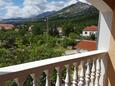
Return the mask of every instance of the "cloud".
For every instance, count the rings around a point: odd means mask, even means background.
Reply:
[[[67,6],[73,4],[77,2],[77,0],[67,0],[68,2],[66,4]]]
[[[24,6],[27,5],[32,5],[41,4],[49,1],[45,0],[24,0],[23,6],[24,4]]]
[[[14,18],[18,17],[21,13],[20,12],[20,8],[17,6],[7,6],[7,8],[6,6],[7,12],[5,16],[6,18],[10,18],[14,17]]]
[[[1,7],[4,3],[4,1],[2,0],[0,0],[0,5]]]
[[[46,0],[24,0],[24,3],[23,1],[22,6],[16,6],[11,0],[10,2],[14,4],[9,5],[4,6],[6,7],[2,7],[7,11],[4,17],[5,19],[10,18],[22,17],[25,18],[30,17],[34,15],[36,15],[40,13],[41,13],[42,10],[35,5],[46,2]]]
[[[73,4],[77,2],[77,0],[54,0],[50,1],[46,0],[25,0],[21,3],[18,3],[23,5],[19,6],[21,5],[17,5],[12,1],[14,0],[0,0],[0,12],[3,10],[7,11],[6,12],[2,17],[0,14],[0,19],[1,17],[6,19],[9,18],[15,18],[19,17],[26,18],[40,14],[47,11],[54,11],[54,10],[56,11],[61,9],[69,5]],[[80,0],[83,1],[85,2],[85,0]]]
[[[86,3],[90,5],[92,4],[86,1],[88,0],[78,0],[84,3]]]

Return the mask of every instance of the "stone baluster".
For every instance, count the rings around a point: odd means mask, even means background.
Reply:
[[[60,71],[60,67],[56,67],[55,70],[56,68],[57,73],[56,86],[61,86],[61,76]]]
[[[99,83],[99,82],[100,77],[101,69],[100,59],[97,59],[96,62],[96,75],[95,86],[100,86]]]
[[[39,75],[37,74],[31,74],[31,76],[33,80],[33,86],[39,86]]]
[[[78,67],[77,69],[78,64],[76,63],[72,64],[74,65],[74,70],[73,79],[72,86],[77,86],[78,82]]]
[[[80,77],[79,81],[78,86],[83,86],[84,84],[84,63],[85,62],[81,61],[81,66]]]
[[[66,75],[65,82],[65,86],[70,86],[70,72],[69,67],[70,69],[69,65],[66,65]]]
[[[46,75],[46,81],[45,86],[50,86],[50,77],[49,70],[46,70],[44,71]]]
[[[0,86],[5,86],[5,82],[3,81],[1,81],[0,84]]]
[[[15,81],[16,82],[18,86],[23,86],[24,83],[26,79],[27,78],[23,76],[23,77],[16,78]]]
[[[85,82],[86,86],[89,86],[90,78],[90,65],[88,61],[87,63],[87,67],[86,71],[85,75],[86,73],[85,78]]]
[[[92,64],[91,75],[91,86],[95,86],[95,76],[96,74],[95,75],[96,70],[95,66],[96,68],[95,63],[95,62],[94,60]]]

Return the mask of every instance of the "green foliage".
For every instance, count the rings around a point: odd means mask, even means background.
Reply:
[[[26,81],[25,81],[23,86],[33,86],[33,80],[31,76],[29,75],[26,79]]]
[[[56,42],[58,42],[58,38],[56,37],[51,36],[47,34],[46,33],[37,35],[38,34],[32,34],[28,32],[23,30],[24,31],[23,33],[23,37],[22,34],[22,29],[20,29],[19,32],[14,31],[16,30],[6,31],[0,31],[1,35],[0,33],[0,66],[2,67],[12,65],[28,62],[38,60],[49,58],[60,56],[64,53],[65,49],[58,43]]]
[[[49,33],[50,35],[55,36],[59,36],[59,33],[56,27],[52,27],[51,29],[50,27]]]
[[[85,40],[96,40],[96,38],[95,34],[91,34],[91,36],[86,36],[88,37],[82,36],[80,36],[80,39]]]
[[[7,81],[5,86],[18,86],[16,83],[16,82],[9,80]]]
[[[71,23],[67,24],[66,23],[63,27],[63,31],[66,36],[67,36],[72,32],[74,32],[74,29]]]
[[[69,38],[74,39],[75,39],[79,36],[75,33],[70,33],[69,36]]]
[[[96,37],[93,33],[90,37],[91,40],[96,40]]]
[[[63,42],[63,46],[66,48],[68,46],[72,46],[76,43],[75,39],[67,38],[65,38]]]
[[[41,27],[37,25],[38,26],[33,27],[32,29],[32,33],[35,35],[43,34],[43,28],[41,28]]]

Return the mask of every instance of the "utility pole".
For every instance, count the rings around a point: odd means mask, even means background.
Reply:
[[[49,26],[48,22],[48,18],[47,16],[44,20],[46,28],[45,30],[47,31],[45,31],[46,37],[46,47],[48,42],[48,38]]]
[[[48,16],[46,19],[46,23],[47,33],[48,36],[49,29],[48,20]]]
[[[48,20],[48,16],[46,19],[46,32],[47,30],[46,35],[47,33],[46,42],[46,46],[48,42],[48,34],[49,30],[49,26],[48,22],[49,24]]]

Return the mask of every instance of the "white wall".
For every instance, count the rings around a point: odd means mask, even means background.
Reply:
[[[91,36],[91,34],[94,34],[97,38],[97,33],[99,32],[95,31],[84,31],[82,32],[82,36],[88,37],[86,36]],[[88,33],[86,34],[85,32],[86,32]]]

